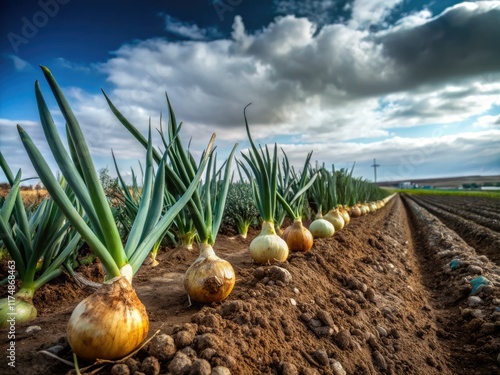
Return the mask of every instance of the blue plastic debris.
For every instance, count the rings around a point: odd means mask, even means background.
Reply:
[[[471,295],[475,294],[478,290],[480,286],[485,285],[489,285],[490,283],[490,281],[486,278],[482,276],[480,276],[470,280],[469,282],[472,286]]]
[[[461,264],[461,263],[460,259],[453,259],[453,260],[449,262],[449,267],[450,265],[451,270],[454,270],[458,268]]]

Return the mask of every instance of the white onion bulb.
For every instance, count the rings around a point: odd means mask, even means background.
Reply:
[[[259,264],[268,264],[274,262],[284,262],[288,257],[289,251],[287,243],[275,233],[274,224],[264,220],[260,234],[252,240],[249,248],[252,259]]]
[[[92,361],[98,358],[110,360],[122,358],[137,348],[147,336],[149,329],[149,321],[145,307],[139,299],[131,284],[126,277],[118,277],[103,285],[98,290],[78,304],[70,317],[67,328],[68,341],[71,348],[78,357]]]

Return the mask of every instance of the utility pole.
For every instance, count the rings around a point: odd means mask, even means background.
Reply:
[[[376,169],[381,165],[377,164],[376,165],[376,160],[374,157],[373,161],[373,165],[370,166],[374,168],[374,181],[376,184],[377,180],[377,173]]]

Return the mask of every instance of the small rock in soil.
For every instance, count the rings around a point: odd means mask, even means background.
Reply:
[[[317,312],[317,316],[324,324],[324,325],[334,328],[335,326],[334,320],[329,312],[325,310],[320,310]]]
[[[299,375],[299,372],[296,366],[293,364],[289,362],[283,362],[281,363],[282,375]]]
[[[145,358],[142,363],[141,366],[141,370],[144,374],[149,375],[158,375],[160,372],[160,366],[159,362],[157,358],[152,356],[148,356],[150,357]]]
[[[133,358],[128,358],[125,362],[125,363],[128,367],[130,369],[130,373],[133,374],[136,372],[139,372],[140,366],[141,365],[140,362]]]
[[[32,325],[32,326],[27,327],[25,331],[28,334],[32,334],[41,331],[42,328],[41,327],[36,325]]]
[[[210,375],[212,370],[210,363],[206,360],[204,359],[196,358],[192,363],[191,369],[190,370],[189,375]]]
[[[314,352],[313,355],[317,362],[322,366],[327,366],[329,363],[329,359],[327,354],[326,351],[319,349]]]
[[[149,353],[153,356],[157,357],[161,361],[167,360],[173,358],[177,350],[174,340],[170,335],[165,334],[161,334],[154,337],[149,346]]]
[[[269,276],[272,280],[276,281],[280,281],[286,284],[290,283],[292,281],[292,277],[289,271],[281,267],[275,266],[271,266],[269,270]]]
[[[131,373],[129,367],[125,364],[115,364],[111,369],[111,375],[130,375]]]
[[[188,346],[192,344],[195,337],[195,333],[190,331],[182,331],[175,333],[173,336],[174,342],[177,347],[178,348],[182,348]]]
[[[468,305],[471,307],[476,307],[483,303],[482,299],[480,297],[476,296],[470,296],[468,299]]]
[[[381,369],[386,370],[387,370],[387,363],[383,355],[378,351],[374,351],[373,355],[374,361],[375,366]]]
[[[181,350],[180,351],[186,355],[192,360],[194,360],[197,356],[197,354],[195,350],[191,347],[190,346],[186,346]]]
[[[176,352],[175,356],[168,366],[168,370],[174,375],[185,375],[189,373],[192,365],[192,361],[191,360],[188,356],[181,352]]]
[[[481,267],[473,265],[469,265],[466,270],[467,273],[472,274],[481,274],[483,273],[483,269]]]
[[[216,354],[216,350],[211,348],[207,348],[200,353],[200,357],[208,361],[211,361],[212,357]]]
[[[372,288],[368,288],[365,293],[365,298],[369,301],[374,302],[375,300],[375,292]]]
[[[214,368],[213,367],[211,374],[212,375],[231,375],[231,373],[229,369],[223,366],[218,366]]]
[[[351,346],[351,337],[350,333],[346,330],[342,330],[334,336],[334,339],[337,345],[340,348],[344,350],[349,349]]]
[[[330,366],[332,369],[334,375],[347,375],[346,371],[343,368],[341,364],[341,363],[334,359],[330,359]]]
[[[196,336],[195,340],[197,347],[198,351],[201,351],[207,348],[211,348],[218,349],[220,348],[222,344],[220,339],[217,335],[210,333],[206,333],[201,335]]]
[[[380,336],[383,337],[387,337],[388,335],[388,333],[386,329],[380,326],[376,326],[376,329]]]

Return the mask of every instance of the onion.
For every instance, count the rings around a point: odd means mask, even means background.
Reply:
[[[362,204],[360,205],[361,213],[363,216],[368,214],[370,211],[368,206],[366,205],[368,204]]]
[[[184,279],[184,286],[190,298],[196,301],[206,303],[219,302],[225,299],[231,292],[235,284],[235,274],[233,268],[229,262],[217,256],[214,251],[211,245],[204,243],[200,243],[200,255],[188,269],[185,274]]]
[[[276,261],[281,263],[287,260],[289,251],[287,243],[280,237],[276,234],[273,222],[264,221],[262,224],[262,229],[259,235],[253,239],[249,246],[250,254],[254,261],[261,264],[270,263]]]
[[[309,226],[309,230],[315,239],[316,238],[328,238],[332,237],[335,232],[335,229],[332,223],[331,223],[327,220],[323,219],[321,215],[315,219]]]
[[[72,350],[77,356],[87,360],[93,361],[97,358],[111,360],[122,358],[138,347],[147,336],[149,328],[149,322],[145,307],[139,299],[127,277],[122,276],[113,279],[106,283],[91,295],[79,303],[73,311],[68,323],[67,330],[68,341]]]
[[[341,206],[339,206],[339,212],[344,220],[346,226],[347,225],[350,223],[350,216],[347,210]]]
[[[309,230],[303,226],[302,221],[299,219],[294,221],[292,225],[287,227],[284,231],[282,237],[286,241],[289,251],[296,251],[307,252],[312,248],[314,239],[313,236]]]
[[[345,224],[344,220],[339,211],[338,208],[329,211],[324,217],[324,219],[329,221],[334,227],[336,232],[343,228]]]
[[[356,206],[351,207],[350,212],[350,216],[356,218],[361,216],[362,214],[360,207],[358,205],[354,205]]]
[[[21,297],[16,294],[14,300],[9,301],[7,297],[0,300],[0,329],[4,328],[9,327],[10,323],[9,319],[15,316],[15,324],[19,323],[31,321],[35,319],[37,315],[37,311],[31,301],[26,301]]]

